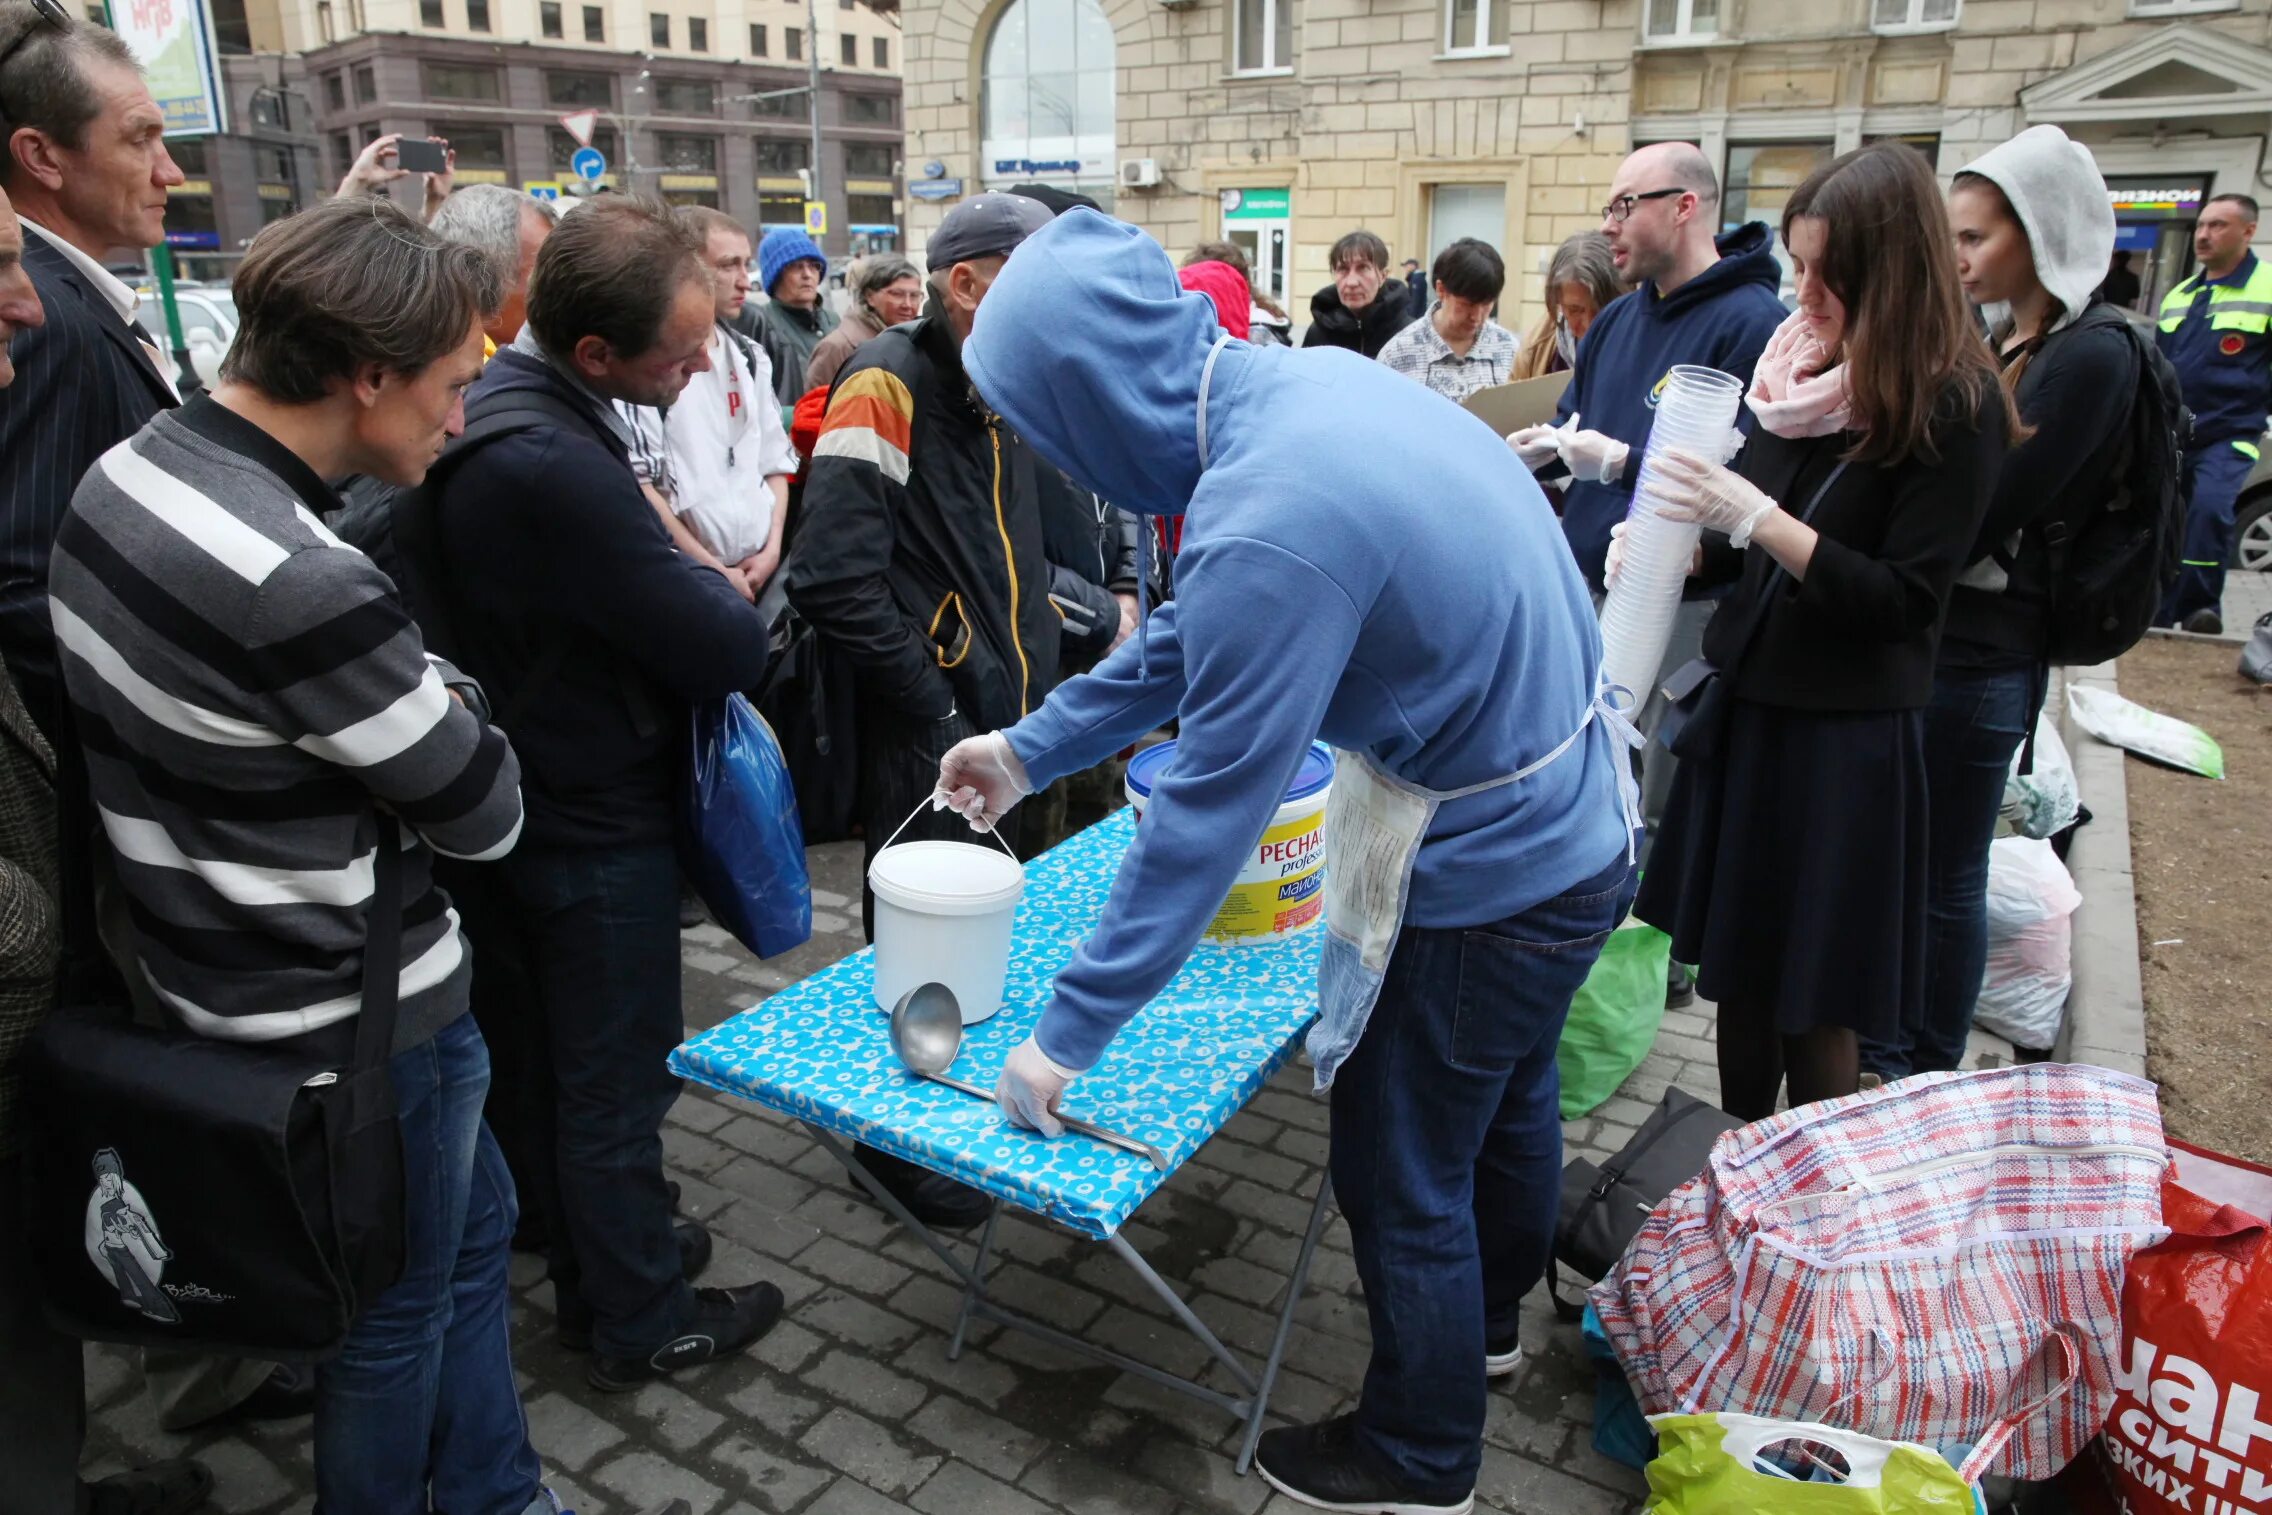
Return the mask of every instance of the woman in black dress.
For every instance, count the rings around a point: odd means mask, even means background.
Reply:
[[[1719,681],[1675,746],[1683,761],[1635,913],[1672,934],[1674,959],[1700,963],[1699,990],[1718,1003],[1722,1105],[1747,1121],[1771,1115],[1787,1076],[1793,1105],[1850,1093],[1859,1085],[1858,1036],[1886,1039],[1910,1021],[1923,990],[1927,825],[1922,725],[1948,593],[1976,538],[2017,419],[1959,290],[1945,211],[1930,166],[1912,147],[1884,143],[1844,155],[1811,174],[1788,201],[1781,230],[1797,282],[1798,309],[1768,345],[1747,400],[1759,424],[1734,470],[1674,453],[1661,464],[1667,513],[1729,534],[1700,553],[1699,573],[1736,584],[1707,630],[1703,650]]]

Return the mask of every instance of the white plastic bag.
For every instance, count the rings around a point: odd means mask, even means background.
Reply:
[[[2078,685],[2068,686],[2069,711],[2078,724],[2100,740],[2179,769],[2221,780],[2224,776],[2223,754],[2215,740],[2196,726],[2150,710],[2109,691]]]
[[[2072,762],[2054,723],[2047,714],[2039,714],[2035,728],[2033,772],[2024,776],[2018,771],[2025,744],[2014,756],[2004,792],[2001,815],[2016,835],[2024,838],[2045,839],[2074,824],[2080,813],[2080,795]]]
[[[1987,899],[1988,956],[1975,1016],[1977,1026],[2024,1049],[2051,1050],[2060,1029],[2071,984],[2071,915],[2082,901],[2065,866],[2047,841],[2013,836],[1991,843]]]

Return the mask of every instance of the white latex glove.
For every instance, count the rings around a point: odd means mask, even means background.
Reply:
[[[1629,453],[1628,445],[1599,432],[1579,429],[1580,417],[1574,412],[1569,421],[1557,434],[1557,449],[1561,460],[1575,479],[1605,484],[1612,483],[1623,475]]]
[[[1605,558],[1604,575],[1604,589],[1612,588],[1620,572],[1625,551],[1624,539],[1628,530],[1628,522],[1621,520],[1613,525]]]
[[[1031,1035],[1011,1052],[998,1079],[995,1098],[1012,1124],[1035,1130],[1052,1139],[1062,1134],[1063,1128],[1056,1115],[1063,1094],[1078,1074],[1054,1063],[1039,1048],[1036,1039]]]
[[[1534,472],[1545,466],[1558,456],[1559,433],[1555,427],[1543,423],[1519,429],[1507,435],[1505,440],[1525,467]]]
[[[949,808],[965,818],[975,832],[989,830],[1024,797],[1034,792],[1022,763],[1001,732],[991,732],[956,743],[942,758],[937,788],[932,801],[934,810]]]
[[[1760,521],[1779,506],[1753,484],[1725,466],[1675,449],[1668,449],[1658,462],[1654,488],[1666,519],[1691,523],[1727,532],[1734,547],[1745,548]]]

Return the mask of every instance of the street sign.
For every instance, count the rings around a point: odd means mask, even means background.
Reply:
[[[590,147],[600,114],[594,107],[564,114],[559,117],[560,124],[568,131],[580,147]]]
[[[599,150],[587,146],[580,148],[571,156],[570,168],[579,178],[595,184],[607,171],[607,160]]]
[[[804,226],[808,234],[815,236],[825,235],[827,231],[827,207],[825,201],[809,200],[804,203]]]
[[[524,188],[527,193],[542,200],[557,201],[561,196],[561,185],[555,181],[530,181],[525,183]]]
[[[948,179],[942,178],[910,181],[907,186],[908,193],[916,198],[927,201],[942,201],[961,197],[964,192],[964,181],[959,178]]]

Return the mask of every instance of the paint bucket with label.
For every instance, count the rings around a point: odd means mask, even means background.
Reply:
[[[1205,931],[1206,940],[1229,945],[1276,941],[1317,927],[1323,920],[1323,825],[1335,761],[1326,745],[1313,742],[1281,804],[1257,843],[1249,850],[1235,882]],[[1125,789],[1140,821],[1156,785],[1173,760],[1177,745],[1172,739],[1137,754],[1129,764]]]

